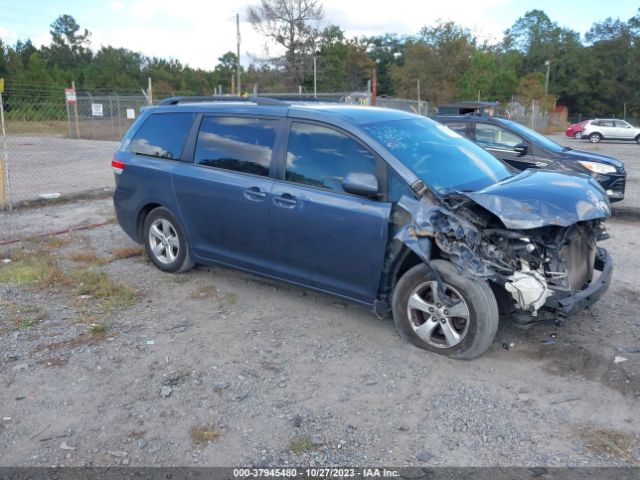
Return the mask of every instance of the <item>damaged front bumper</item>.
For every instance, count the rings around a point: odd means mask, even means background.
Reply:
[[[410,217],[398,216],[398,229],[394,238],[410,249],[428,266],[433,255],[448,260],[456,266],[460,273],[493,283],[507,292],[508,298],[500,298],[501,312],[535,318],[539,310],[553,311],[558,317],[567,317],[593,304],[602,297],[610,285],[613,268],[611,258],[605,250],[597,246],[597,242],[607,238],[603,223],[611,213],[604,191],[587,176],[528,171],[518,176],[478,192],[449,194],[441,199],[424,197],[419,200],[403,197],[398,204]],[[430,271],[430,275],[442,286],[436,272]]]
[[[546,300],[545,307],[554,311],[564,316],[570,316],[589,307],[595,303],[605,294],[609,287],[611,282],[613,270],[613,262],[611,257],[606,250],[602,248],[598,248],[593,269],[601,273],[585,289],[575,292],[560,291],[556,292]]]

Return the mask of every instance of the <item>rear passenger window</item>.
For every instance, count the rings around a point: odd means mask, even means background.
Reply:
[[[357,172],[376,173],[376,159],[370,152],[357,142],[348,136],[335,130],[318,125],[294,122],[291,127],[286,166],[285,179],[289,181],[339,192],[343,192],[341,184],[343,179],[348,173]]]
[[[197,164],[268,177],[273,147],[279,122],[278,120],[234,117],[205,117],[200,128],[197,141],[194,160]]]
[[[490,124],[476,123],[476,142],[484,147],[491,148],[498,148],[511,149],[516,145],[523,142],[523,139],[500,127]]]
[[[192,113],[165,113],[163,114],[153,114],[147,119],[132,139],[130,146],[130,151],[137,154],[152,156],[170,159],[180,159],[184,145],[196,115]]]

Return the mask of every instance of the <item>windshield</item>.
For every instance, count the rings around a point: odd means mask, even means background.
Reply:
[[[363,129],[373,137],[430,187],[442,195],[452,190],[461,191],[476,191],[496,183],[513,175],[506,165],[477,145],[445,126],[425,118],[388,121],[364,125]]]
[[[570,148],[562,146],[545,136],[516,122],[508,121],[508,126],[515,132],[528,138],[546,150],[557,153],[570,150]]]

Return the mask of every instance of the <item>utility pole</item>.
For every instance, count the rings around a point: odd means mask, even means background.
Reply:
[[[417,91],[418,109],[418,115],[422,114],[421,113],[421,108],[420,89],[420,79],[417,79]]]
[[[238,95],[242,95],[241,85],[241,81],[240,58],[240,47],[241,39],[239,25],[239,14],[236,14],[237,38],[237,60],[236,64],[237,74],[237,89]]]
[[[371,73],[371,96],[370,105],[372,106],[376,106],[377,104],[377,68],[378,67],[374,66]]]
[[[313,60],[313,67],[314,87],[314,99],[317,99],[317,70],[316,57],[314,53]]]
[[[545,63],[546,68],[545,83],[545,96],[548,95],[549,80],[550,72],[550,66],[551,62],[550,60],[546,60]]]

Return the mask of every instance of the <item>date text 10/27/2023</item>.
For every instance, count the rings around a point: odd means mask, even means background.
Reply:
[[[292,478],[392,478],[400,476],[397,470],[382,468],[320,468],[241,468],[233,469],[233,476],[237,478],[250,478],[269,477]]]

